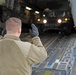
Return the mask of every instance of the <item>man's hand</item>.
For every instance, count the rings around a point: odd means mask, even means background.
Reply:
[[[38,28],[33,24],[31,24],[32,30],[30,28],[30,34],[32,38],[38,36],[39,35]]]

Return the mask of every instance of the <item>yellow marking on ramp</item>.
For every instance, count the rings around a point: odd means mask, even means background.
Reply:
[[[41,71],[39,70],[34,71],[37,73]]]
[[[51,72],[49,71],[47,71],[43,74],[46,75],[51,75]]]

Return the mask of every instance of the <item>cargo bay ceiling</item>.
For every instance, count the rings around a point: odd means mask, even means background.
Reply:
[[[46,9],[47,8],[51,9],[49,10],[54,10],[58,9],[63,10],[69,10],[69,4],[68,0],[22,0],[22,2],[23,4],[21,5],[25,6],[25,4],[35,9],[41,10],[42,11]]]

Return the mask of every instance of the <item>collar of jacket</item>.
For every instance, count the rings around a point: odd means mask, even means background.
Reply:
[[[5,39],[11,39],[16,40],[20,40],[20,38],[16,36],[11,35],[7,35],[7,34],[2,38]]]

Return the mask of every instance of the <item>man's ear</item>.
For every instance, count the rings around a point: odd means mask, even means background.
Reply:
[[[19,27],[18,29],[18,33],[21,33],[21,29]]]

